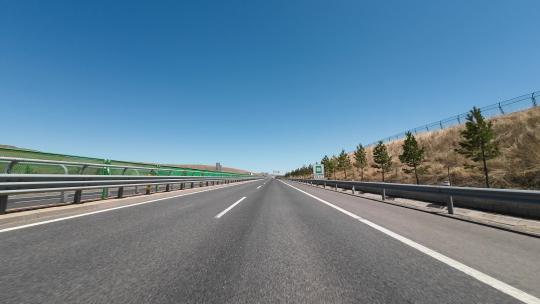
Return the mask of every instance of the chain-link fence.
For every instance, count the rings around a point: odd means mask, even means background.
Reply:
[[[539,99],[540,91],[537,91],[532,93],[520,96],[480,108],[483,115],[489,118],[536,107],[540,101]],[[381,139],[382,142],[389,142],[403,138],[408,131],[414,134],[418,134],[442,129],[466,123],[467,112],[458,115],[450,117],[418,127]],[[379,141],[369,144],[368,146],[376,145]]]

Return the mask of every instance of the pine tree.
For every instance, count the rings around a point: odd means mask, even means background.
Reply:
[[[335,159],[335,156],[330,157],[332,158],[327,158],[329,157],[325,155],[321,161],[321,164],[323,164],[325,169],[325,173],[328,179],[330,179],[334,174],[334,180],[335,178],[335,171],[337,163]]]
[[[382,175],[382,182],[386,181],[385,180],[385,173],[390,171],[392,164],[392,158],[388,153],[386,146],[384,145],[382,141],[379,141],[373,151],[373,157],[375,164],[371,166],[377,169],[379,169]]]
[[[419,184],[418,168],[424,160],[424,148],[420,147],[416,139],[411,132],[406,132],[406,138],[403,144],[403,153],[399,156],[399,160],[406,165],[413,169],[404,169],[404,173],[414,173],[416,179],[416,183]]]
[[[328,165],[329,159],[327,155],[326,155],[321,159],[321,163],[324,167],[325,176],[326,174],[328,178],[330,173],[328,168],[329,167]]]
[[[354,155],[355,161],[354,166],[358,169],[356,170],[360,170],[361,177],[360,180],[363,180],[363,176],[364,170],[367,166],[367,159],[366,152],[362,144],[359,144],[356,148]]]
[[[337,157],[334,154],[329,160],[328,164],[334,180],[336,179],[336,175],[335,175],[338,163]]]
[[[344,178],[347,179],[347,170],[351,168],[351,162],[349,157],[343,148],[337,159],[338,160],[338,164],[337,166],[339,170],[343,170],[344,174]]]
[[[487,160],[497,157],[500,153],[497,143],[494,141],[495,135],[492,128],[492,122],[486,121],[479,108],[474,107],[467,115],[465,129],[461,133],[462,139],[459,143],[460,147],[455,151],[476,162],[482,162],[486,187],[490,188],[489,176],[487,164]]]
[[[306,169],[304,174],[306,177],[311,179],[314,178],[313,173],[313,166],[311,163]]]

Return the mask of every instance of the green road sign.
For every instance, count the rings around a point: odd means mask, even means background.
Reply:
[[[316,163],[313,166],[313,173],[314,179],[324,179],[324,167],[322,164]]]

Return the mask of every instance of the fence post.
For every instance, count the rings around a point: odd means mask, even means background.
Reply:
[[[76,204],[80,204],[82,200],[82,190],[76,190],[74,196],[74,201],[72,201]]]
[[[453,196],[451,195],[449,196],[448,209],[448,214],[454,214],[453,201]]]
[[[117,194],[117,198],[122,198],[123,196],[124,191],[124,187],[119,187],[118,190]]]
[[[502,114],[504,115],[505,113],[500,103],[499,101],[498,106],[501,113]]]
[[[108,188],[103,188],[101,195],[101,199],[104,199],[108,198],[109,194]],[[102,170],[103,175],[111,175],[111,172],[110,167],[103,167]],[[111,161],[109,160],[104,160],[104,164],[106,165],[110,165],[111,163]]]
[[[534,93],[531,94],[531,98],[533,106],[534,107],[538,106],[537,105],[537,103],[535,98]]]
[[[17,161],[10,161],[7,166],[6,164],[5,172],[3,173],[10,174],[12,172],[13,168],[17,163]]]
[[[4,195],[0,195],[0,214],[4,214],[6,211],[7,210],[8,196],[7,194],[2,194]]]
[[[80,170],[79,173],[81,175],[83,175],[85,170],[88,166],[89,165],[82,165]]]

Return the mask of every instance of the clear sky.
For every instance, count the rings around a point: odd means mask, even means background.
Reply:
[[[352,150],[358,142],[367,143],[431,121],[467,111],[474,105],[482,106],[540,89],[540,1],[337,1],[256,1],[92,1],[0,1],[0,98],[1,120],[0,143],[54,152],[126,160],[171,163],[215,163],[257,171],[288,170],[319,159],[325,154],[338,153],[341,149]]]

